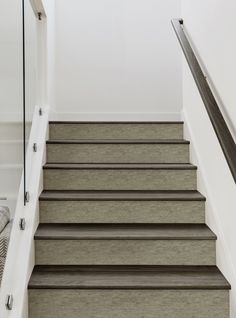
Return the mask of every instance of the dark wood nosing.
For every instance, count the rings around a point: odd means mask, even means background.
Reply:
[[[40,201],[206,201],[206,198],[197,191],[146,191],[148,190],[140,191],[104,191],[100,190],[96,191],[84,191],[80,190],[76,191],[47,190],[49,191],[44,190],[41,194],[39,198]]]
[[[47,266],[38,266],[34,268],[28,287],[30,289],[121,289],[143,289],[182,290],[197,289],[214,290],[218,289],[223,290],[229,290],[231,286],[216,266],[143,266],[145,265],[129,266],[123,265],[119,266],[113,265],[109,266],[99,265],[78,266],[74,265],[68,266],[55,265]]]
[[[207,225],[203,224],[125,224],[109,224],[105,223],[93,224],[64,224],[53,223],[55,224],[40,223],[35,234],[35,240],[215,240],[217,239],[216,235],[211,231]]]

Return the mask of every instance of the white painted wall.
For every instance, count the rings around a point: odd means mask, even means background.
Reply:
[[[43,105],[48,105],[52,111],[55,104],[54,100],[55,92],[54,85],[55,87],[55,0],[34,0],[38,2],[39,8],[41,3],[42,3],[47,18],[45,22],[44,29],[41,30],[43,39],[42,40],[42,44],[44,40],[45,41],[42,49],[42,55],[44,55],[44,62],[45,68],[43,72],[42,77],[45,81],[46,79],[45,92],[41,95],[44,95],[42,102]]]
[[[58,114],[52,118],[68,119],[125,119],[156,119],[165,117],[164,113],[168,119],[177,118],[182,106],[181,89],[181,57],[170,22],[171,18],[180,16],[180,0],[89,0],[85,1],[79,0],[56,0],[55,47],[55,110]]]
[[[37,84],[38,86],[37,77],[37,72],[38,50],[37,31],[37,27],[38,21],[32,8],[30,0],[25,0],[25,60],[26,82],[26,119],[28,122],[32,122],[33,115],[35,107],[38,103]]]
[[[183,119],[185,122],[185,137],[191,140],[191,159],[193,163],[197,164],[199,168],[198,177],[198,189],[207,196],[206,213],[207,222],[212,230],[217,234],[217,264],[230,282],[232,286],[231,299],[231,318],[236,317],[236,250],[235,248],[236,236],[235,226],[236,222],[236,186],[202,101],[186,62],[184,62],[183,79]],[[236,67],[236,44],[235,40],[236,36],[236,21],[234,16],[236,7],[235,1],[211,0],[182,0],[182,5],[184,24],[185,30],[194,46],[199,59],[204,64],[204,68],[217,97],[229,123],[233,133],[236,125],[235,89]]]
[[[235,17],[236,7],[236,0],[200,0],[196,1],[192,0],[182,0],[182,16],[184,19],[185,27],[193,40],[194,44],[202,62],[205,66],[207,75],[221,104],[221,109],[223,109],[226,117],[230,125],[235,137],[236,137],[236,101],[235,96],[236,74],[236,21]]]

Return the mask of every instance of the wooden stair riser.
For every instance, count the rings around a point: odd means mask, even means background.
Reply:
[[[197,223],[205,223],[205,201],[122,201],[71,201],[61,200],[59,201],[40,201],[40,222],[43,223]]]
[[[108,169],[44,169],[44,189],[47,190],[196,190],[197,185],[196,182],[196,170],[160,169]]]
[[[96,162],[103,163],[189,163],[189,144],[47,144],[47,162],[58,163],[98,163]]]
[[[183,123],[50,123],[50,139],[64,140],[69,139],[183,139]]]
[[[188,318],[192,317],[197,318],[229,318],[229,292],[222,290],[72,290],[68,289],[62,290],[35,290],[31,289],[29,292],[29,317],[36,318],[50,318],[54,317],[61,318],[67,317],[74,318],[78,318],[78,313],[80,318],[96,318],[109,317],[118,318],[122,317],[133,318],[141,318],[145,317],[152,318]]]
[[[126,239],[118,240],[106,239],[98,240],[94,239],[72,240],[62,240],[48,239],[41,240],[37,239],[35,242],[36,254],[36,264],[39,265],[132,265],[215,265],[215,240],[167,240],[163,239],[157,240],[150,239],[144,240]]]

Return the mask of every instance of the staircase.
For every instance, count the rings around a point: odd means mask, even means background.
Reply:
[[[122,123],[50,122],[50,139],[47,143],[47,162],[44,168],[44,190],[40,197],[40,223],[35,235],[35,252],[36,264],[29,282],[28,290],[29,298],[29,318],[170,318],[229,318],[229,284],[216,266],[216,237],[205,223],[205,199],[197,190],[196,174],[197,168],[189,163],[189,142],[183,140],[183,122]]]
[[[11,212],[11,216],[14,216],[16,204],[17,197],[19,190],[23,166],[23,155],[22,124],[19,122],[0,122],[0,181],[0,205],[8,206]]]

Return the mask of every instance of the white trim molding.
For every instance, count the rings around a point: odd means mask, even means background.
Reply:
[[[41,13],[42,15],[42,16],[46,17],[46,15],[44,7],[42,0],[30,0],[33,10],[35,13],[37,17],[38,13]]]
[[[24,206],[24,185],[23,174],[21,178],[21,183],[18,196],[15,215],[8,251],[3,278],[0,293],[0,306],[1,318],[27,318],[28,314],[27,293],[27,289],[28,281],[34,265],[34,234],[39,222],[38,199],[43,187],[42,176],[42,167],[45,162],[46,141],[48,136],[48,126],[49,110],[47,106],[43,108],[42,116],[39,115],[39,107],[36,107],[35,109],[26,157],[27,167],[27,189],[30,199],[26,206]],[[5,306],[5,299],[8,294],[13,295],[13,307],[11,311],[7,310]],[[26,222],[26,227],[24,231],[20,230],[19,225],[19,219],[24,218]],[[33,152],[33,144],[37,142],[37,152]]]

